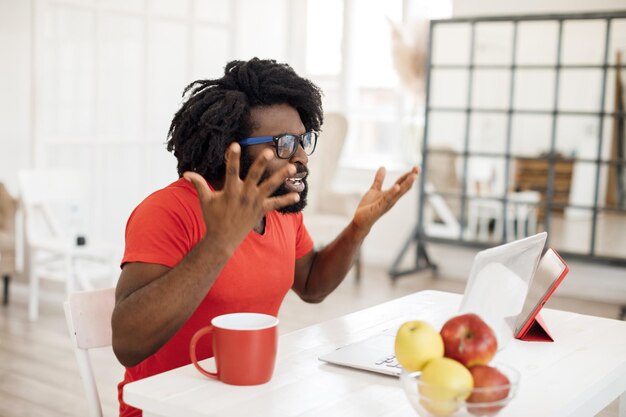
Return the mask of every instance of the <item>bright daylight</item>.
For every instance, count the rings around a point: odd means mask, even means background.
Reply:
[[[626,2],[617,0],[0,0],[0,222],[0,417],[314,417],[626,417]]]

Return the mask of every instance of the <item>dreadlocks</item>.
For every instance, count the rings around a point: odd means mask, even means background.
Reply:
[[[254,58],[249,61],[231,61],[226,65],[223,77],[218,79],[194,81],[185,88],[183,95],[186,99],[173,118],[168,134],[167,149],[174,154],[178,161],[177,169],[180,176],[186,171],[195,171],[202,175],[209,181],[222,179],[225,172],[224,153],[231,143],[249,136],[254,127],[250,117],[250,111],[252,107],[279,104],[288,104],[297,110],[306,130],[319,130],[323,120],[320,89],[311,82],[297,75],[289,65],[278,63],[274,60],[263,60]]]

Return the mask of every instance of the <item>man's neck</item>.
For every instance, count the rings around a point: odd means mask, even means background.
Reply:
[[[253,229],[255,232],[261,235],[263,235],[265,231],[265,223],[266,225],[265,215]]]

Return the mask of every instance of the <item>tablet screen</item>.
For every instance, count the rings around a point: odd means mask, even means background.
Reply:
[[[558,280],[566,270],[567,266],[553,250],[549,249],[541,259],[532,281],[525,301],[522,310],[518,316],[515,327],[515,335],[519,332],[526,322],[530,319],[532,314],[550,291],[558,284]]]
[[[498,339],[498,349],[503,349],[513,337],[513,327],[517,318],[522,310],[532,278],[535,272],[541,256],[547,236],[545,231],[536,235],[481,251],[475,257],[460,306],[459,313],[477,313],[494,331]]]

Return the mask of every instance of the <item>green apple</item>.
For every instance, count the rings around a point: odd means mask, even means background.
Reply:
[[[420,402],[423,407],[436,416],[443,417],[447,416],[455,412],[458,408],[459,404],[468,398],[473,388],[473,380],[472,375],[468,369],[458,361],[448,358],[443,357],[431,359],[422,370],[418,385],[418,389],[420,396]]]
[[[407,322],[400,326],[395,337],[395,355],[399,363],[406,371],[410,372],[421,371],[428,361],[435,358],[439,358],[443,357],[444,351],[444,345],[440,334],[430,325],[423,321],[417,320]]]

